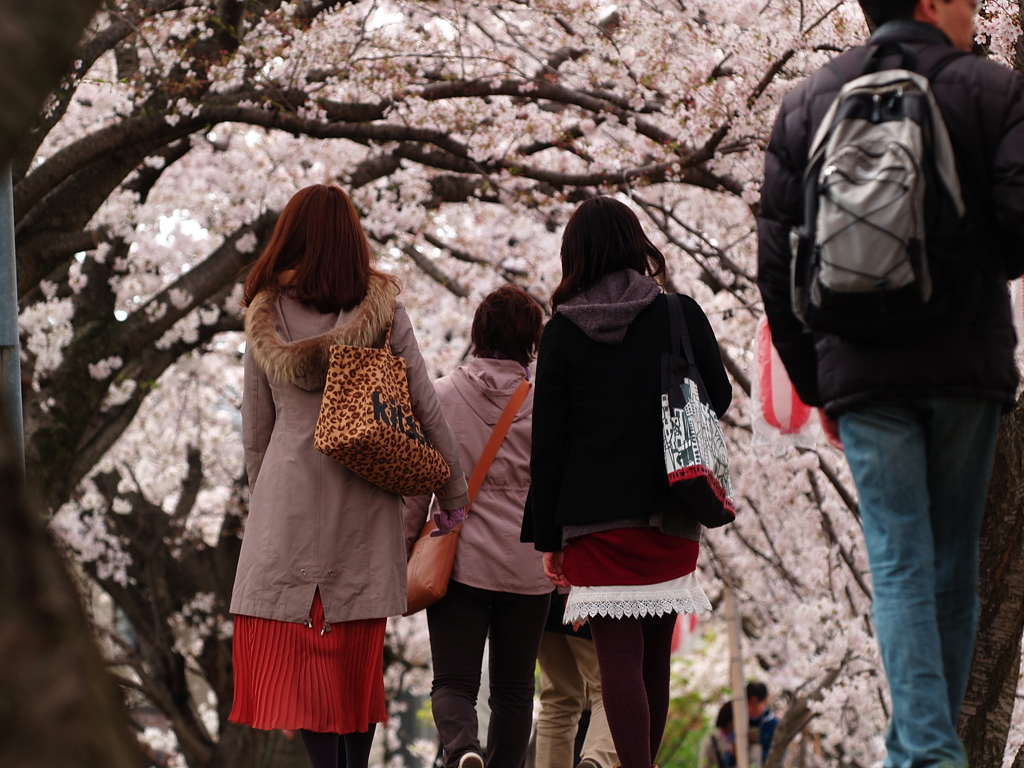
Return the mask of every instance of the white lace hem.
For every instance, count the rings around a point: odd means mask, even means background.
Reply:
[[[626,617],[659,616],[669,613],[697,614],[711,611],[710,602],[697,581],[694,572],[685,576],[658,584],[630,586],[571,587],[562,621],[566,624],[585,623],[592,616],[607,616],[619,619]]]

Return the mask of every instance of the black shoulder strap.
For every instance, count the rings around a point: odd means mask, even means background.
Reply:
[[[862,75],[876,72],[881,69],[881,60],[888,55],[900,54],[901,58],[900,67],[911,71],[917,71],[917,54],[902,42],[897,40],[887,40],[883,42],[865,47],[865,59],[861,71]]]
[[[879,44],[865,46],[865,57],[860,74],[866,74],[879,71],[881,59],[888,55],[901,54],[901,62],[899,66],[910,71],[923,74],[930,80],[936,76],[949,64],[960,57],[970,55],[967,51],[954,50],[947,52],[939,58],[937,62],[928,68],[920,67],[919,58],[928,58],[927,53],[928,48],[940,46],[928,46],[920,52],[916,53],[902,42],[897,40],[888,40]]]
[[[725,762],[722,754],[719,748],[716,736],[713,732],[711,735],[711,740],[714,750],[718,768],[725,768]]]
[[[847,83],[849,79],[846,75],[833,60],[827,62],[826,66],[834,72],[838,78],[840,83],[840,88]]]
[[[672,353],[677,353],[681,346],[688,362],[692,365],[696,365],[689,333],[682,306],[683,298],[680,294],[667,294],[670,325],[670,340]]]
[[[965,51],[955,50],[938,59],[940,60],[929,69],[926,75],[929,80],[934,79],[947,65],[960,58],[971,54]]]

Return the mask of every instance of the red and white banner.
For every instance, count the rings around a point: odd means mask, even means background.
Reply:
[[[758,407],[765,423],[782,435],[791,435],[800,433],[809,424],[812,414],[812,409],[801,401],[771,340],[771,333],[766,316],[762,317],[757,324],[756,337]]]
[[[678,614],[671,643],[671,656],[681,656],[689,654],[700,644],[700,635],[698,631],[699,620],[696,614]]]
[[[819,409],[808,406],[801,401],[773,344],[770,329],[766,317],[762,317],[757,324],[755,339],[755,353],[757,370],[752,383],[752,393],[755,409],[752,426],[756,442],[767,443],[775,449],[781,451],[794,444],[812,448],[823,435],[830,444],[841,450],[836,423],[828,420]]]

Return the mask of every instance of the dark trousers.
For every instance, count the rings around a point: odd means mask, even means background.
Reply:
[[[548,611],[550,595],[523,595],[482,589],[451,581],[446,596],[427,610],[434,675],[431,696],[434,720],[444,749],[446,768],[454,768],[465,752],[481,753],[476,710],[485,641],[490,638],[489,661],[491,714],[487,737],[486,768],[520,768],[527,750],[532,724],[536,660]]]

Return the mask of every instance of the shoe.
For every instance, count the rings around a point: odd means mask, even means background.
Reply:
[[[575,768],[603,768],[599,762],[591,758],[582,758]]]
[[[484,768],[484,761],[481,755],[475,752],[465,752],[459,759],[457,766],[460,768]]]

